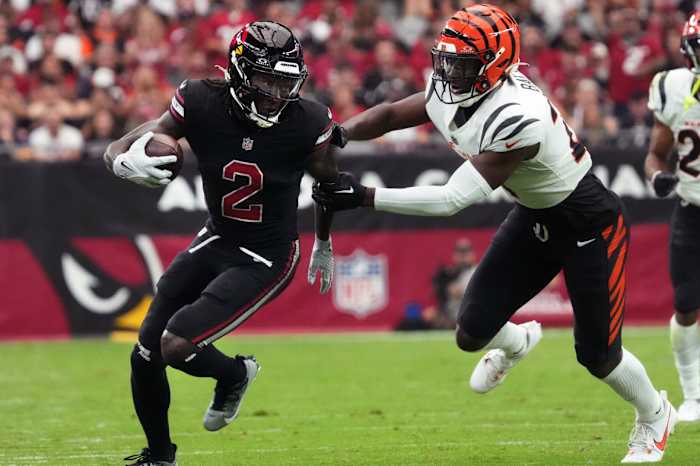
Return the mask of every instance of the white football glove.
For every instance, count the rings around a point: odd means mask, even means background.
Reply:
[[[331,287],[334,269],[334,260],[331,239],[324,241],[316,238],[314,244],[308,270],[308,282],[312,285],[315,283],[317,274],[320,270],[321,277],[320,282],[320,292],[324,295]]]
[[[153,136],[153,132],[149,131],[133,142],[127,151],[118,155],[114,160],[112,168],[115,175],[141,185],[153,188],[160,187],[168,184],[171,181],[172,171],[158,168],[159,166],[177,161],[176,155],[156,157],[149,157],[145,152],[145,148],[147,144]]]

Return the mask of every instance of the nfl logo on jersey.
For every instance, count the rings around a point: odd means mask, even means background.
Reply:
[[[381,310],[386,306],[388,296],[387,261],[384,255],[371,256],[360,250],[355,250],[352,255],[345,257],[336,257],[335,280],[333,299],[335,307],[339,310],[353,315],[359,318],[363,318],[370,314]]]
[[[252,150],[254,141],[251,138],[247,138],[247,137],[242,140],[242,149],[248,151]]]

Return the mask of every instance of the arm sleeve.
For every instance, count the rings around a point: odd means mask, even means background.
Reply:
[[[185,122],[185,97],[187,93],[188,89],[188,81],[184,80],[178,87],[176,91],[171,100],[169,111],[175,120],[182,124],[186,123]]]
[[[395,189],[391,188],[376,188],[374,206],[376,210],[408,215],[431,216],[450,216],[470,205],[488,197],[493,190],[488,183],[470,162],[466,160],[452,175],[446,184],[442,186],[426,186]]]
[[[507,152],[535,145],[544,141],[544,127],[538,116],[529,111],[521,105],[516,103],[509,103],[497,108],[485,121],[480,140],[480,152]]]
[[[652,111],[656,119],[665,125],[671,127],[673,122],[672,117],[669,111],[669,105],[667,105],[667,82],[668,72],[660,72],[655,75],[651,83],[649,92],[648,109]]]

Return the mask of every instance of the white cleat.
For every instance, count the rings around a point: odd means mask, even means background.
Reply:
[[[695,422],[700,420],[700,400],[694,400],[685,400],[679,407],[677,411],[678,417],[678,421],[683,422]]]
[[[206,430],[212,431],[216,431],[221,429],[236,419],[240,410],[243,398],[247,389],[254,379],[261,368],[254,357],[250,356],[244,357],[236,356],[242,360],[246,368],[246,377],[244,381],[230,387],[224,388],[220,387],[218,383],[213,398],[206,411],[204,416],[203,423]]]
[[[663,405],[663,412],[657,420],[652,422],[643,422],[636,421],[629,440],[629,450],[627,454],[621,461],[621,463],[649,463],[661,461],[665,451],[668,438],[673,432],[678,419],[677,412],[667,399],[667,392],[662,390],[660,393]]]
[[[518,325],[526,330],[526,343],[525,348],[515,355],[508,357],[504,351],[500,349],[489,350],[480,360],[473,371],[470,380],[470,386],[476,393],[486,393],[501,384],[507,375],[509,370],[522,359],[538,344],[542,337],[542,333],[541,324],[535,320]]]

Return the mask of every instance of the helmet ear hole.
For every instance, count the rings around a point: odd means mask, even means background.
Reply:
[[[484,54],[484,58],[487,63],[488,63],[494,60],[495,58],[495,53],[491,50],[487,50]]]

